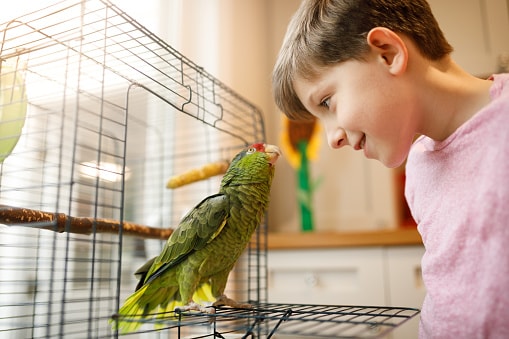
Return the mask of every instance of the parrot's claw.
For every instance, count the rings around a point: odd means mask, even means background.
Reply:
[[[173,310],[176,312],[180,312],[180,313],[188,311],[197,311],[203,313],[214,314],[216,310],[212,307],[207,307],[194,302],[190,302],[189,304],[182,306],[177,307]]]
[[[211,305],[214,306],[228,306],[234,308],[248,309],[252,309],[253,305],[246,303],[240,303],[234,300],[229,298],[225,295],[221,295],[221,296],[217,298],[215,302]]]

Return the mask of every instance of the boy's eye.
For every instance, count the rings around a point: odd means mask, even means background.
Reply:
[[[330,108],[330,98],[328,98],[324,99],[324,100],[320,102],[320,106],[322,106],[328,109]]]

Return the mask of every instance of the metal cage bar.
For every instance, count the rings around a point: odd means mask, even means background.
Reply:
[[[214,178],[174,190],[165,189],[165,182],[169,176],[212,161],[229,160],[241,148],[251,143],[265,140],[265,129],[261,113],[256,107],[149,31],[112,3],[99,0],[66,0],[0,24],[1,112],[19,112],[7,121],[4,113],[1,123],[0,152],[4,150],[3,142],[17,145],[4,155],[0,168],[0,245],[0,334],[9,337],[115,337],[108,320],[136,284],[132,274],[143,261],[160,251],[171,227],[175,227],[185,212],[207,195],[217,192],[220,179]],[[229,289],[240,298],[259,301],[266,300],[266,263],[266,227],[264,223],[230,278]],[[9,125],[18,128],[13,135],[5,134]]]

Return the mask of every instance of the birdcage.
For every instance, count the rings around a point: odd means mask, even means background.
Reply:
[[[65,0],[6,22],[0,26],[0,162],[0,337],[5,338],[95,338],[119,336],[109,322],[121,303],[132,291],[137,282],[133,272],[147,260],[160,252],[166,239],[185,213],[207,195],[217,192],[221,176],[214,177],[172,190],[165,185],[170,176],[208,163],[229,160],[242,148],[253,142],[266,140],[261,111],[230,88],[160,39],[110,2],[99,0]],[[228,293],[253,305],[251,309],[218,308],[214,314],[177,314],[154,325],[150,321],[132,336],[155,337],[270,337],[276,333],[291,336],[380,336],[415,315],[418,310],[408,308],[269,304],[267,293],[267,228],[264,220],[231,275],[227,287]]]

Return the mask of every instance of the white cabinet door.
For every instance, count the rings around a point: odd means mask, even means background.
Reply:
[[[424,248],[421,246],[410,246],[406,247],[389,247],[385,249],[385,256],[387,284],[386,297],[387,295],[387,305],[391,306],[421,308],[426,291],[421,276],[421,259],[424,253]],[[419,318],[418,316],[405,323],[391,335],[393,339],[408,339],[417,338],[418,334]]]
[[[347,305],[385,305],[385,291],[383,265],[383,248],[365,248],[363,249],[281,250],[283,251],[273,250],[269,252],[268,261],[268,284],[269,302],[312,304]]]

